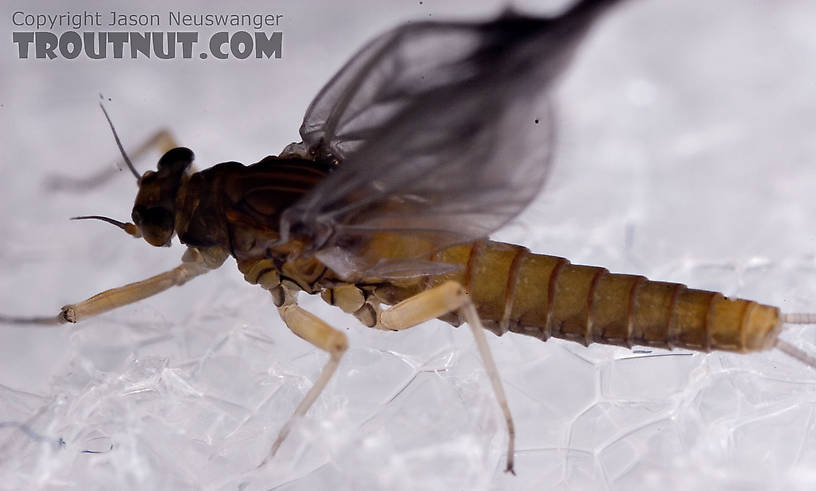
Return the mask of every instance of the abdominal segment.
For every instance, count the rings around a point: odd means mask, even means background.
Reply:
[[[576,265],[561,257],[533,254],[524,247],[488,241],[451,247],[436,254],[434,260],[461,265],[459,271],[431,279],[431,286],[451,278],[463,284],[472,297],[487,328],[500,335],[508,331],[534,336],[543,340],[554,337],[575,341],[586,345],[593,342],[625,346],[641,345],[665,348],[682,348],[702,351],[719,350],[745,352],[773,348],[780,326],[780,313],[777,308],[742,299],[728,298],[717,292],[691,289],[681,284],[652,281],[640,276],[611,273],[604,268]]]

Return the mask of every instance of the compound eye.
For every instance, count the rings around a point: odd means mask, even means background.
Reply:
[[[183,172],[191,165],[194,159],[194,154],[190,149],[183,147],[177,147],[166,152],[160,159],[157,166],[159,170],[169,170],[174,173]]]
[[[133,208],[132,212],[131,217],[135,225],[140,226],[144,223],[143,215],[146,210],[145,206],[138,205]]]
[[[138,205],[133,208],[132,216],[133,222],[140,230],[145,240],[152,245],[157,246],[163,246],[168,244],[173,234],[174,228],[174,217],[172,212],[163,207],[146,207],[142,205]]]
[[[148,208],[147,213],[144,217],[144,221],[146,224],[150,224],[163,229],[168,229],[172,231],[174,227],[174,218],[172,212],[162,207]]]

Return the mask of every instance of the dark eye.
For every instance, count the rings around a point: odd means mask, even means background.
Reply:
[[[172,227],[174,219],[172,212],[161,206],[151,207],[146,207],[142,205],[138,205],[133,208],[131,217],[136,225],[152,225],[164,228],[169,226]]]
[[[164,208],[155,208],[150,210],[151,218],[152,223],[155,223],[160,226],[164,229],[168,229],[172,231],[174,227],[174,218],[173,213],[168,210]]]
[[[172,231],[174,219],[172,212],[163,206],[152,206],[149,208],[143,205],[137,205],[133,207],[133,211],[130,215],[136,225],[139,226],[153,227],[165,229],[170,228]]]
[[[170,211],[162,207],[152,207],[154,208],[149,208],[143,216],[144,222],[146,224],[151,224],[161,228],[173,228],[173,216]]]
[[[160,159],[157,166],[159,170],[166,169],[170,169],[176,172],[182,172],[191,164],[194,159],[194,154],[190,149],[183,147],[177,147],[166,152]]]
[[[146,209],[143,205],[138,205],[133,208],[131,217],[135,225],[140,226],[144,223],[144,213]]]
[[[133,221],[140,230],[144,239],[149,243],[156,246],[167,245],[174,232],[174,216],[171,210],[161,206],[149,207],[142,205],[136,205],[132,212],[132,217]]]

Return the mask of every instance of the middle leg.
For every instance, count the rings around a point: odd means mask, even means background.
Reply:
[[[299,419],[304,416],[331,379],[339,363],[342,356],[348,348],[348,343],[345,334],[333,328],[316,316],[298,306],[290,292],[284,292],[282,305],[278,307],[279,313],[283,321],[293,333],[317,347],[329,353],[329,359],[317,379],[297,407],[292,415],[282,428],[272,446],[268,455],[259,467],[265,465],[275,454],[289,433],[293,424]]]

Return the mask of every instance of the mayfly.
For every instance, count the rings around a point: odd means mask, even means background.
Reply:
[[[187,248],[178,267],[148,279],[109,290],[61,309],[56,318],[2,318],[11,323],[74,323],[157,294],[221,266],[232,255],[246,280],[269,291],[285,324],[297,335],[330,354],[328,362],[274,442],[268,458],[275,454],[295,421],[306,413],[329,381],[348,347],[345,335],[297,305],[297,292],[316,294],[374,329],[403,330],[435,318],[470,325],[508,429],[507,471],[513,471],[515,429],[499,375],[487,346],[482,327],[501,335],[509,331],[545,339],[556,337],[579,342],[745,352],[777,348],[813,366],[813,358],[777,338],[783,322],[812,322],[811,316],[783,315],[774,307],[632,275],[614,274],[602,268],[570,264],[566,259],[532,253],[524,247],[490,241],[486,237],[515,217],[540,192],[552,159],[555,135],[548,96],[593,22],[619,0],[581,0],[557,18],[536,18],[509,13],[486,23],[422,22],[400,26],[371,41],[336,74],[311,103],[299,132],[303,140],[249,167],[232,161],[194,172],[192,150],[180,147],[167,150],[155,170],[139,175],[112,132],[139,187],[130,224],[101,216],[77,217],[101,219],[155,246],[168,246],[174,234]]]

